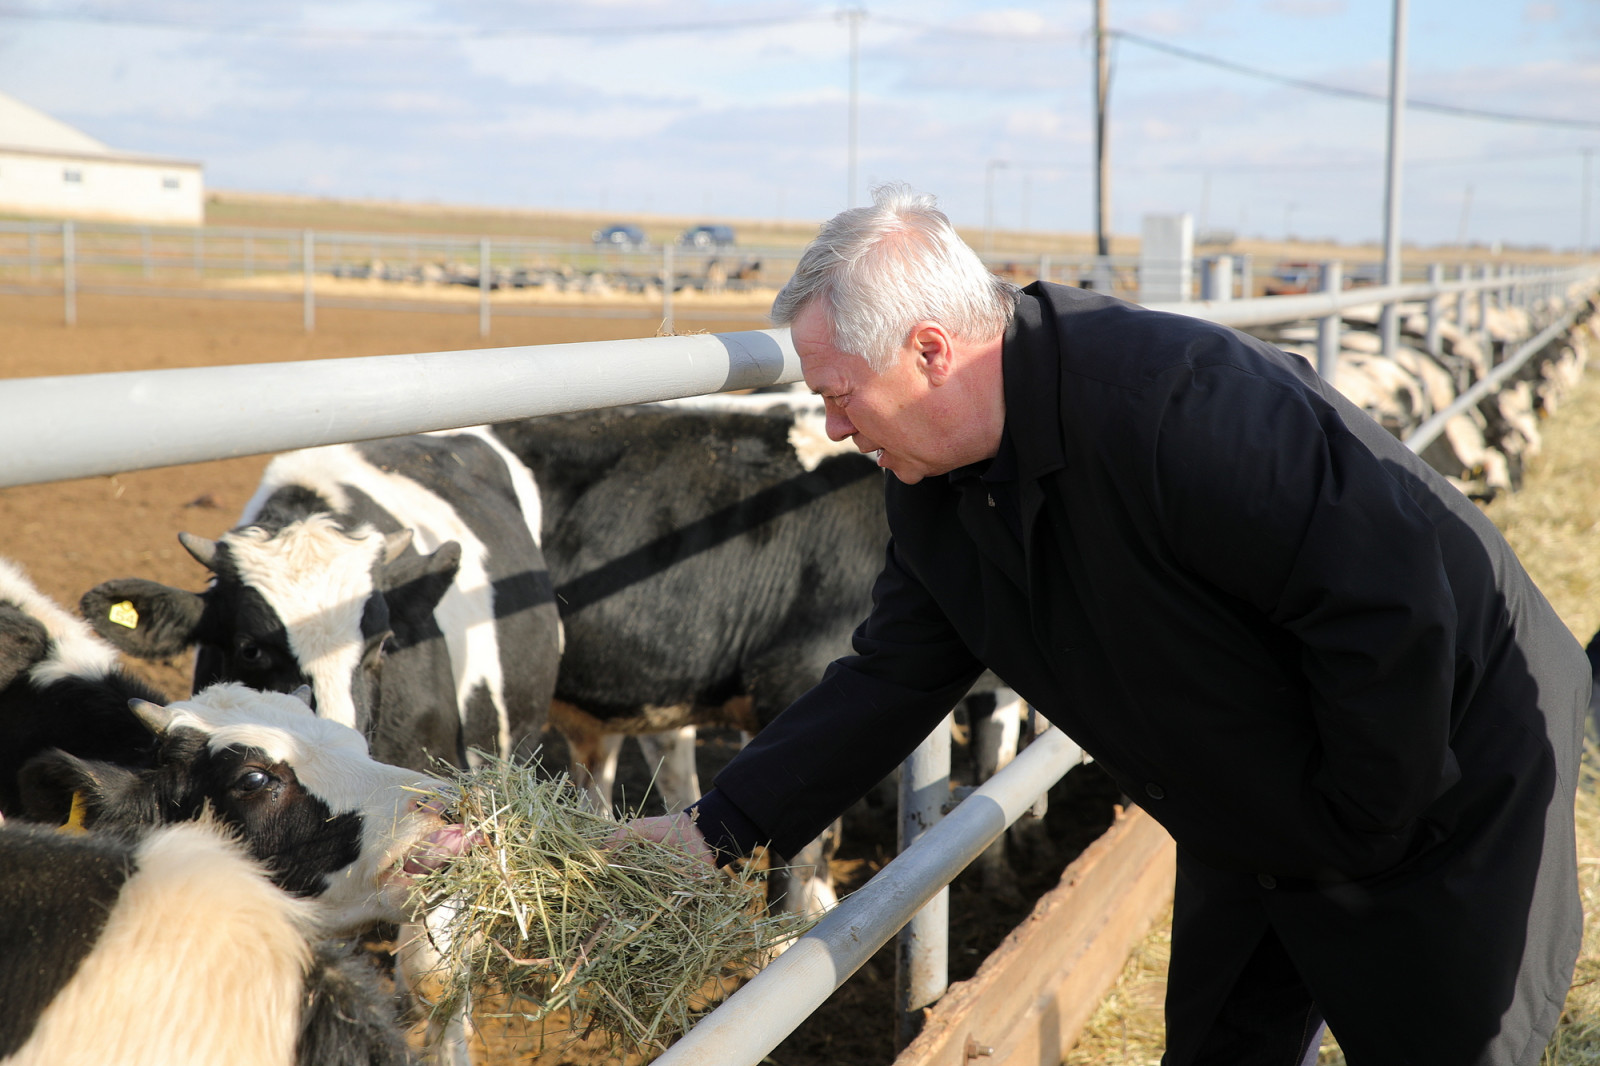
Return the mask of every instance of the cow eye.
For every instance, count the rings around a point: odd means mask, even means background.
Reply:
[[[252,641],[244,641],[239,645],[238,652],[239,658],[246,664],[252,666],[258,666],[266,660],[266,654],[260,645]]]
[[[241,773],[233,784],[233,788],[236,792],[247,793],[258,791],[266,787],[271,782],[271,775],[258,768],[250,768]]]

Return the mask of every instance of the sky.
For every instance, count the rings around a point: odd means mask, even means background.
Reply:
[[[398,0],[251,0],[0,0],[0,89],[118,148],[203,161],[209,188],[609,213],[822,220],[892,179],[934,194],[958,225],[1084,233],[1094,230],[1094,0],[863,0],[862,6],[820,6],[795,0],[477,0],[472,4]],[[1395,0],[1105,0],[1111,37],[1109,188],[1113,234],[1137,235],[1145,213],[1191,213],[1200,232],[1231,231],[1244,237],[1382,239],[1388,118],[1387,94]],[[1515,121],[1409,107],[1404,114],[1401,234],[1416,245],[1466,241],[1573,248],[1600,244],[1600,151],[1600,81],[1600,0],[1408,0],[1406,95],[1419,103],[1523,117]],[[851,25],[858,33],[857,181],[849,183]]]

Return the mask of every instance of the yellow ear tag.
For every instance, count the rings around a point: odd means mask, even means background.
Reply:
[[[83,795],[81,791],[75,791],[72,798],[68,819],[57,831],[70,834],[84,834],[88,832],[85,825],[86,805]]]
[[[125,600],[115,604],[109,609],[108,617],[111,622],[132,629],[137,627],[139,619],[137,611],[131,602]]]

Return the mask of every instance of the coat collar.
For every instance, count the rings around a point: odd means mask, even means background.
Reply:
[[[1039,282],[1023,290],[1003,342],[1002,359],[1007,431],[1016,447],[1018,479],[1024,482],[1032,481],[1066,465],[1060,421],[1061,350],[1055,317],[1043,300]]]

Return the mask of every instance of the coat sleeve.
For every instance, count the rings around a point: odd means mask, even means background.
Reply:
[[[964,695],[983,670],[921,583],[901,566],[891,542],[884,568],[874,584],[872,612],[853,634],[854,654],[832,662],[820,681],[767,726],[715,779],[714,802],[730,801],[780,854],[793,855],[905,759]]]
[[[1351,433],[1332,406],[1307,389],[1236,365],[1169,369],[1155,435],[1155,504],[1164,536],[1183,567],[1228,596],[1244,601],[1295,639],[1318,740],[1314,764],[1306,769],[1307,801],[1349,832],[1379,837],[1402,833],[1425,807],[1460,777],[1448,743],[1454,672],[1456,609],[1435,527],[1395,474]]]

